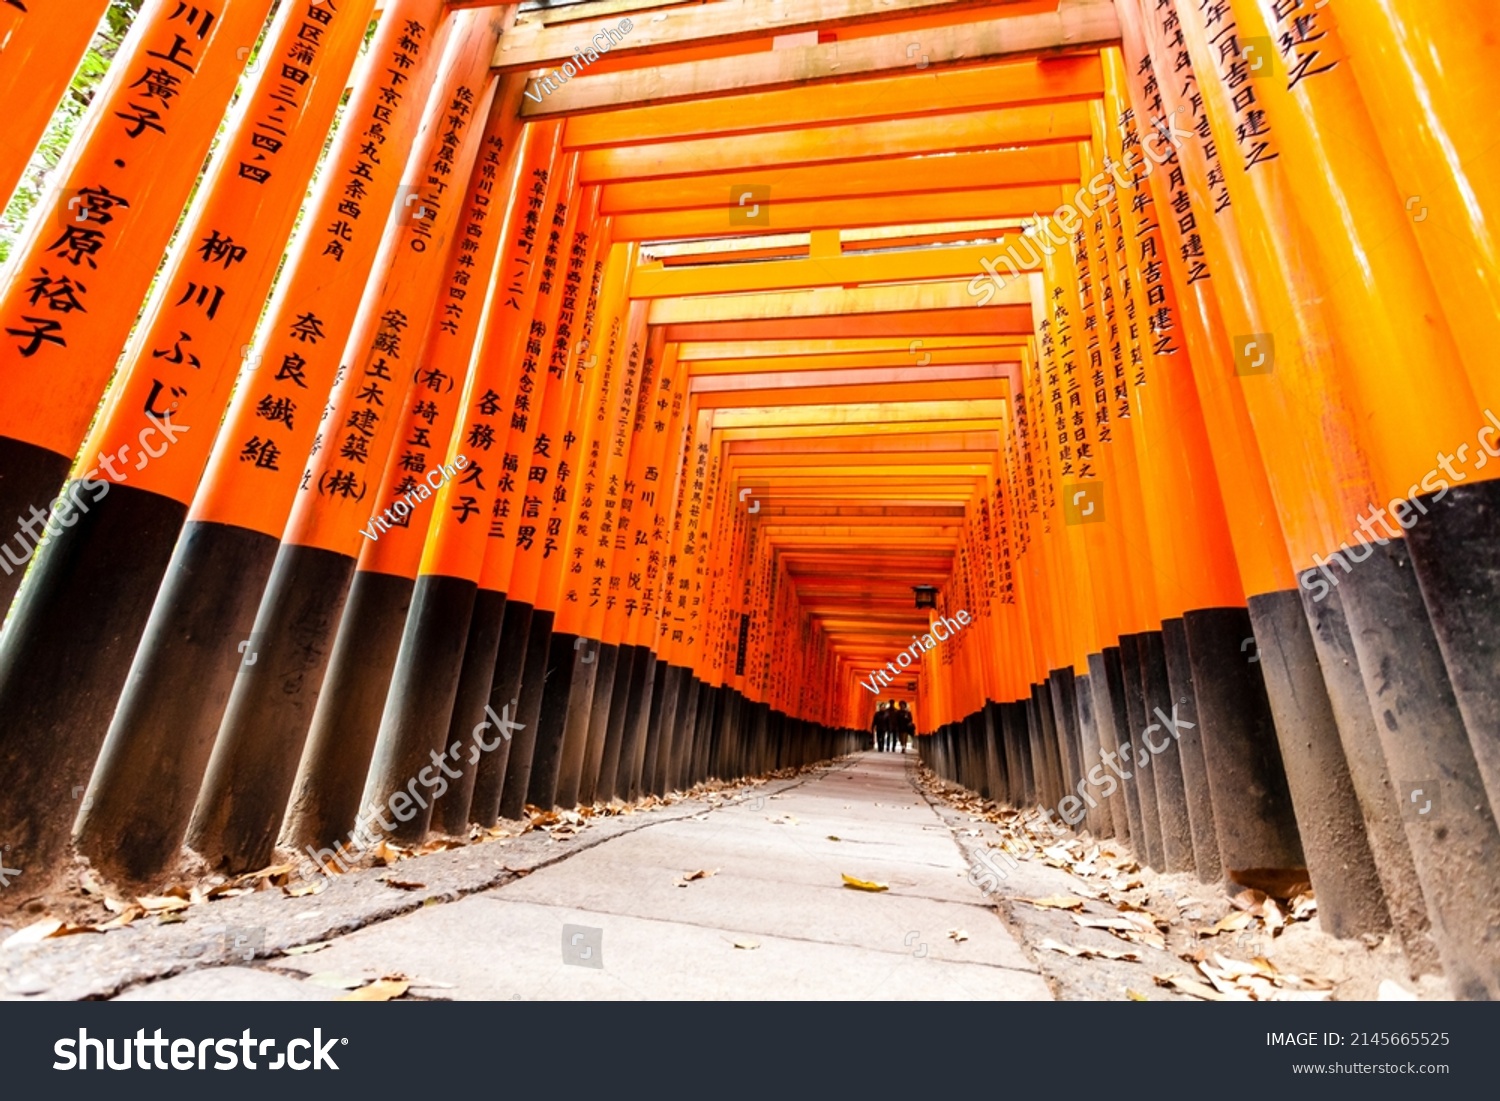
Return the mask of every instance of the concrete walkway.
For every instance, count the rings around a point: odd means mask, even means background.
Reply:
[[[369,925],[312,954],[265,960],[251,968],[211,968],[136,987],[122,996],[131,999],[337,997],[341,987],[396,974],[412,980],[411,996],[458,999],[1050,999],[1049,988],[968,875],[952,831],[912,785],[913,755],[864,753],[765,796],[626,832],[490,890]],[[878,894],[847,887],[843,874],[889,885]]]

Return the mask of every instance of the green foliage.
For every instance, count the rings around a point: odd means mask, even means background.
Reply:
[[[42,197],[49,175],[61,161],[93,98],[144,0],[110,0],[110,4],[70,84],[0,220],[0,263],[6,261],[22,233],[29,214]]]

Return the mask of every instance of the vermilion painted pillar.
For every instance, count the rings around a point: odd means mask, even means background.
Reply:
[[[244,52],[254,44],[271,6],[269,0],[218,0],[198,6],[155,0],[136,19],[127,48],[118,56],[55,175],[54,185],[33,212],[27,236],[10,259],[0,305],[0,378],[8,397],[0,413],[0,518],[23,525],[0,559],[0,605],[8,605],[38,538],[32,507],[43,511],[58,489],[96,412],[119,351],[131,329],[244,66]],[[157,346],[165,357],[180,355],[175,344]],[[214,293],[204,286],[205,306]]]
[[[0,101],[7,105],[6,126],[0,133],[0,204],[9,201],[71,81],[81,59],[108,4],[108,0],[25,0],[23,13],[22,4],[11,2],[0,8],[0,42],[5,43],[0,55]]]
[[[1244,659],[1263,674],[1302,843],[1325,923],[1347,935],[1389,929],[1390,920],[1356,792],[1321,681],[1313,642],[1300,607],[1289,552],[1239,377],[1222,297],[1228,295],[1237,333],[1253,331],[1223,280],[1235,277],[1219,239],[1218,218],[1233,213],[1228,198],[1209,186],[1208,149],[1196,126],[1205,119],[1199,98],[1183,95],[1181,74],[1192,74],[1192,60],[1175,45],[1176,16],[1134,4],[1120,6],[1132,99],[1140,116],[1167,119],[1177,156],[1148,177],[1158,204],[1182,213],[1163,221],[1169,261],[1182,292],[1182,319],[1208,421],[1215,466],[1226,489],[1225,502],[1254,632],[1239,644],[1252,650]],[[1175,78],[1160,80],[1163,60]]]
[[[251,868],[270,862],[327,663],[364,532],[379,532],[370,509],[404,407],[439,389],[456,390],[464,380],[444,365],[465,362],[472,347],[454,343],[437,322],[435,307],[453,277],[448,248],[459,225],[460,195],[448,195],[447,176],[466,179],[479,151],[488,103],[495,90],[487,68],[503,26],[496,16],[458,13],[406,174],[418,183],[400,197],[344,353],[251,633],[262,659],[239,669],[214,748],[215,778],[200,795],[200,807],[212,804],[224,823],[211,843],[206,830],[194,830],[198,851],[208,859]],[[418,492],[394,510],[425,514]],[[258,776],[254,789],[245,790],[241,777]]]
[[[447,368],[434,368],[398,411],[398,425],[362,544],[290,800],[280,840],[287,848],[319,851],[333,844],[357,820],[358,805],[428,533],[438,515],[429,506],[420,511],[406,501],[407,495],[428,490],[448,477],[442,471],[458,421],[459,406],[477,363],[481,321],[503,239],[519,228],[518,184],[529,142],[514,121],[516,90],[502,86],[496,93],[463,206],[461,229],[450,246],[448,269],[433,320],[438,331],[439,363],[464,364],[466,374],[451,387]],[[482,450],[483,435],[464,440],[465,447]]]
[[[475,595],[493,530],[493,505],[512,476],[513,452],[488,448],[466,465],[467,476],[446,481],[433,500],[434,517],[379,727],[374,754],[360,801],[363,819],[385,807],[418,776],[442,757],[455,693]],[[513,395],[525,403],[547,376],[536,372],[536,354],[527,344],[534,324],[545,309],[547,229],[566,207],[572,190],[573,162],[559,155],[560,125],[540,124],[520,178],[502,251],[483,347],[467,393],[451,450],[456,454],[469,446],[465,440],[515,438]],[[404,841],[419,840],[426,832],[432,809],[418,805],[408,818],[378,818],[380,832]],[[492,723],[484,735],[486,749],[474,742],[476,730],[458,756],[490,755],[507,745],[503,723]],[[501,718],[515,719],[513,705]],[[442,693],[431,690],[435,679]]]
[[[269,31],[264,51],[291,50],[304,21],[316,28],[317,43],[287,65],[308,78],[290,92],[267,70],[248,88],[235,121],[230,124],[121,361],[109,398],[94,424],[77,477],[56,512],[55,547],[44,554],[0,646],[0,689],[12,717],[5,734],[16,738],[21,756],[52,779],[32,793],[41,799],[37,813],[22,815],[48,836],[43,846],[54,852],[76,814],[115,801],[123,792],[95,790],[78,799],[101,746],[116,766],[135,753],[105,734],[204,465],[245,345],[250,338],[360,43],[368,12],[356,5],[326,22],[288,7]],[[104,240],[128,209],[85,208],[104,197],[91,191],[71,209],[94,220],[59,231],[100,246],[78,254],[80,269],[106,274],[124,268],[117,301],[97,307],[102,318],[125,307],[133,278],[135,232],[154,233],[150,219],[166,218],[166,234],[178,218],[177,210],[148,212],[117,249]],[[59,363],[48,370],[47,418],[53,425],[50,446],[71,456],[93,412],[95,393],[80,380],[73,396],[54,388],[65,368]],[[154,172],[144,151],[139,172],[131,170],[130,137],[100,123],[72,156],[76,173],[98,170],[99,147],[113,145],[120,187],[143,188]],[[29,460],[0,454],[0,483],[25,489]],[[112,363],[139,303],[129,298],[129,320],[111,332],[88,330],[90,340],[114,338],[107,359]],[[188,712],[200,699],[191,676],[167,704]],[[147,751],[122,771],[143,765],[157,781],[156,762],[176,755]],[[141,192],[140,203],[168,207],[183,196]],[[149,739],[173,739],[173,721],[151,723]],[[118,821],[100,831],[113,855],[121,827]],[[189,110],[194,83],[186,82],[176,107]],[[59,318],[75,313],[66,299],[59,301]],[[93,304],[78,298],[83,313],[93,314]],[[80,368],[86,375],[100,366],[91,360]],[[154,796],[139,789],[124,800]],[[60,228],[45,219],[38,231]]]

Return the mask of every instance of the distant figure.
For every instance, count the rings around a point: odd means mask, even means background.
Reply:
[[[892,714],[892,719],[898,745],[904,754],[909,743],[909,738],[915,735],[915,723],[906,701],[902,699],[898,705],[899,709]]]
[[[874,736],[874,748],[878,751],[888,751],[893,734],[893,722],[894,716],[890,708],[889,701],[878,703],[872,723],[872,728]]]

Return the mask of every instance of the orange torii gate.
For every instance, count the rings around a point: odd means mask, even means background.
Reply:
[[[265,0],[147,1],[0,285],[0,519],[21,525],[0,546],[0,596],[21,592],[0,639],[0,831],[11,858],[61,878],[71,850],[124,883],[160,882],[186,848],[215,867],[247,871],[299,851],[335,874],[377,837],[408,845],[556,806],[626,799],[822,759],[859,747],[877,701],[909,701],[930,767],[998,802],[1040,806],[1046,821],[1118,840],[1154,868],[1242,886],[1306,872],[1331,932],[1394,933],[1415,963],[1442,966],[1464,996],[1500,995],[1500,952],[1486,933],[1500,889],[1496,514],[1495,322],[1500,295],[1491,119],[1493,5],[1330,5],[1311,0],[798,0],[677,5],[595,0],[546,8],[421,0],[282,3],[268,27]],[[36,4],[0,7],[0,86],[35,89],[0,149],[0,184],[15,185],[82,50],[86,18],[43,49]]]

